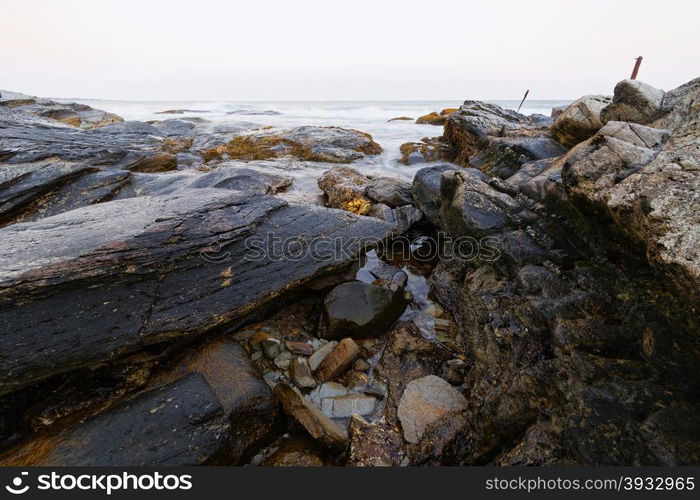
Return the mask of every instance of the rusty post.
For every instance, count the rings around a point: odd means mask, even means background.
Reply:
[[[523,98],[517,110],[518,114],[520,110],[522,106],[522,105],[527,97],[529,93],[529,88],[525,93]]]
[[[639,69],[643,58],[644,57],[640,56],[636,58],[636,62],[632,73],[630,79],[635,80],[638,74]]]

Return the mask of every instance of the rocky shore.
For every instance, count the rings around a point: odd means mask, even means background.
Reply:
[[[264,466],[547,465],[697,465],[700,461],[700,324],[700,78],[665,93],[639,81],[622,80],[610,96],[584,96],[549,116],[524,115],[476,100],[418,118],[417,122],[444,126],[443,134],[401,146],[403,164],[426,164],[411,182],[363,173],[361,160],[383,151],[369,134],[348,128],[307,126],[280,128],[179,116],[188,110],[168,110],[160,120],[136,123],[90,107],[0,91],[0,462],[4,465],[260,465]],[[317,183],[324,196],[291,201],[283,196],[295,183],[295,171],[312,166],[321,168]]]

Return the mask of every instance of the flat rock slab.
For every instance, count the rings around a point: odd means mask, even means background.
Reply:
[[[125,402],[86,422],[63,431],[56,436],[45,438],[39,437],[21,449],[13,451],[6,465],[57,466],[179,466],[204,464],[226,448],[229,439],[230,424],[218,400],[201,374],[190,374],[174,382]]]
[[[162,341],[192,337],[218,328],[233,327],[268,301],[323,276],[347,270],[371,240],[378,241],[388,235],[392,227],[383,222],[335,210],[290,204],[273,197],[233,193],[218,189],[199,189],[165,197],[146,197],[112,201],[67,212],[32,223],[19,223],[0,229],[0,313],[3,319],[0,342],[0,393],[11,391],[58,373],[112,358]]]

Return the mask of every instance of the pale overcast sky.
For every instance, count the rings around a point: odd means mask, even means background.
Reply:
[[[338,2],[327,0],[250,0],[246,1],[162,0],[0,0],[0,87],[41,96],[128,99],[250,100],[333,99],[401,100],[408,99],[519,99],[528,87],[531,99],[574,98],[587,93],[611,93],[616,82],[629,76],[636,56],[644,56],[639,79],[666,90],[700,75],[700,1],[637,1],[461,0],[358,0]]]

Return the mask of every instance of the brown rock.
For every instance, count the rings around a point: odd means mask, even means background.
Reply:
[[[288,350],[295,354],[298,354],[304,356],[311,356],[313,353],[313,349],[311,345],[305,342],[287,341],[285,345]]]
[[[317,384],[311,373],[311,371],[307,362],[306,358],[299,356],[294,356],[291,361],[289,367],[290,376],[298,388],[314,388]]]
[[[314,438],[334,449],[341,450],[345,449],[347,442],[347,435],[344,429],[324,415],[319,409],[300,394],[297,390],[286,384],[282,383],[275,386],[274,391],[283,406],[285,412],[296,419],[307,431]]]
[[[438,420],[445,414],[466,409],[467,402],[463,395],[441,378],[433,375],[429,375],[412,381],[407,385],[398,407],[398,417],[402,425],[404,437],[409,443],[418,443],[429,424]]]
[[[402,448],[402,440],[397,428],[387,425],[370,424],[358,415],[353,415],[350,422],[349,433],[350,444],[346,466],[399,466],[404,456]]]
[[[326,205],[333,208],[337,208],[361,215],[366,215],[372,207],[372,200],[365,195],[365,191],[370,183],[369,179],[356,170],[348,167],[334,167],[323,174],[318,180],[318,186],[325,194],[327,202]]]
[[[281,442],[277,450],[261,463],[262,466],[276,467],[318,467],[332,464],[327,451],[318,443],[304,436],[293,436]]]
[[[366,360],[362,359],[357,359],[354,364],[353,367],[355,371],[364,372],[368,372],[371,367],[369,363]]]
[[[316,377],[322,382],[331,381],[343,373],[349,368],[360,353],[360,348],[351,338],[346,338],[341,341],[321,363],[316,373]]]

